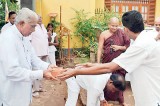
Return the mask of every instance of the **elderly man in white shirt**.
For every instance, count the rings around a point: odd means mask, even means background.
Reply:
[[[109,63],[92,65],[92,67],[83,69],[75,69],[69,70],[58,76],[60,77],[58,78],[65,79],[74,75],[87,74],[96,74],[113,72],[118,69],[124,68],[129,74],[130,76],[130,80],[133,93],[135,101],[135,106],[159,106],[160,104],[160,63],[159,65],[160,57],[160,46],[157,42],[152,36],[154,34],[152,31],[148,31],[144,30],[144,27],[142,15],[137,11],[133,10],[134,11],[130,11],[123,14],[122,19],[123,26],[125,27],[124,31],[130,38],[134,40],[134,43],[122,54],[111,62]]]
[[[77,101],[80,90],[80,87],[85,88],[83,89],[87,90],[87,106],[100,106],[100,102],[103,103],[104,103],[105,100],[104,95],[104,90],[111,91],[111,92],[124,91],[126,87],[125,80],[123,76],[116,74],[105,74],[101,75],[79,75],[75,77],[72,77],[66,80],[68,88],[68,97],[65,106],[76,106]],[[107,105],[107,102],[106,103]]]
[[[6,30],[11,26],[14,25],[15,20],[16,16],[16,12],[12,11],[10,12],[9,13],[9,17],[8,18],[9,22],[2,27],[1,32],[2,32]]]
[[[1,52],[0,59],[0,102],[1,100],[3,106],[29,106],[31,102],[32,98],[32,81],[38,79],[46,78],[51,79],[55,79],[51,74],[51,69],[55,66],[53,65],[49,65],[48,63],[44,62],[37,57],[30,43],[26,38],[28,36],[34,31],[37,23],[38,17],[36,13],[32,11],[27,8],[22,8],[19,12],[16,18],[15,25],[11,26],[11,28],[1,33],[0,38],[0,54]],[[34,71],[32,71],[32,68],[37,69]]]

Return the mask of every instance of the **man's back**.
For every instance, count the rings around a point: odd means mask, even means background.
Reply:
[[[157,106],[158,103],[160,103],[160,94],[159,96],[160,88],[160,63],[159,65],[160,57],[160,44],[153,39],[151,41],[150,37],[148,37],[148,39],[145,37],[148,36],[152,36],[152,32],[146,31],[147,32],[142,32],[145,36],[141,38],[141,42],[145,42],[143,46],[143,44],[140,45],[145,49],[145,54],[146,56],[142,64],[137,70],[132,73],[133,77],[132,75],[131,80],[135,77],[132,84],[133,86],[137,86],[135,87],[134,87],[136,91],[134,91],[138,94],[134,94],[139,96],[136,97],[140,99],[136,100],[140,102],[138,103],[147,103],[147,102],[149,103],[145,105],[148,106],[154,105]],[[143,95],[143,98],[145,98],[145,99],[141,99],[141,97],[140,95]],[[142,39],[144,40],[146,41],[142,41]],[[140,105],[139,105],[137,106],[142,106]],[[149,101],[145,101],[146,100],[147,100]],[[146,83],[147,82],[149,83]]]
[[[100,106],[100,101],[104,100],[104,95],[103,91],[105,87],[106,86],[108,81],[110,78],[110,74],[104,74],[102,75],[80,75],[75,77],[77,78],[73,77],[72,77],[66,80],[68,88],[68,96],[65,106],[76,106],[77,101],[80,90],[81,87],[85,89],[87,92],[87,106]]]
[[[89,88],[93,88],[99,90],[103,90],[106,84],[106,83],[110,77],[111,74],[105,74],[101,75],[78,75],[76,78],[77,81],[79,85],[80,84],[81,87],[87,90]]]
[[[111,74],[105,74],[101,75],[80,75],[76,77],[76,81],[80,86],[86,90],[87,90],[87,106],[98,106],[98,105],[102,99],[103,100],[104,100],[104,96],[103,89],[104,89],[106,85],[108,80],[109,80]]]

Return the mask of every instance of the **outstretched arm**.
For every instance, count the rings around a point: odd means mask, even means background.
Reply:
[[[95,75],[99,74],[110,73],[115,71],[121,68],[120,66],[113,62],[111,62],[109,63],[99,64],[92,67],[85,68],[84,66],[84,68],[70,69],[66,70],[66,71],[59,75],[58,76],[59,79],[64,80],[73,76],[78,75]]]

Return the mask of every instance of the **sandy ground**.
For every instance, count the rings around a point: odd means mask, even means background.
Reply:
[[[44,90],[46,90],[46,92],[40,92],[40,96],[39,98],[35,98],[34,96],[31,106],[64,106],[67,96],[67,87],[65,81],[53,81],[45,80],[45,78],[42,82]],[[134,101],[131,89],[129,84],[127,84],[128,86],[124,93],[125,101],[125,102],[130,105],[127,106],[134,106]],[[70,63],[70,62],[67,64],[63,65],[63,67],[73,67],[75,64],[88,62],[89,60],[85,58],[75,58],[73,59],[74,63]],[[84,92],[80,92],[81,96],[80,94],[79,99],[77,102],[77,106],[86,106],[84,105],[86,101],[85,96],[86,96]],[[116,104],[118,103],[112,102],[115,104],[112,106],[120,106]]]
[[[34,96],[31,106],[64,106],[67,96],[67,90],[66,83],[63,81],[55,81],[43,80],[43,86],[46,91],[47,92],[42,92],[41,91],[40,96],[39,98],[35,98]],[[124,93],[125,97],[125,102],[130,106],[134,106],[134,102],[132,92],[130,88],[130,87],[129,85]],[[81,102],[80,96],[77,104],[77,106],[85,106],[83,105],[82,104],[82,100]],[[116,105],[118,104],[114,102],[110,102],[115,104],[112,106],[118,106],[120,105]]]

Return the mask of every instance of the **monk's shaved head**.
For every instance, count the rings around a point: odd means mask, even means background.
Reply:
[[[119,19],[117,17],[114,17],[110,18],[108,25],[109,31],[112,33],[116,32],[118,28],[119,24]]]
[[[119,23],[119,19],[117,17],[113,17],[111,18],[110,19],[109,24],[115,23]]]

